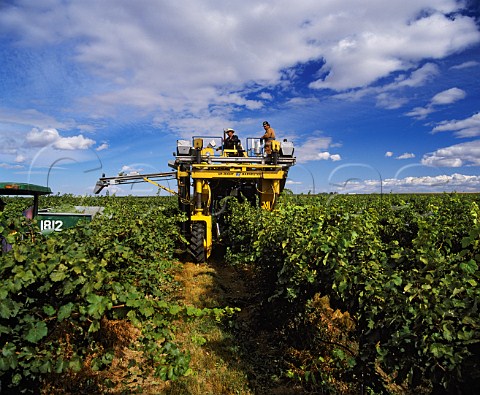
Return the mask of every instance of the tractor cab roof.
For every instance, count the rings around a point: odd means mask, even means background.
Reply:
[[[2,182],[0,182],[0,196],[5,195],[14,195],[33,196],[32,218],[38,214],[39,196],[43,195],[52,194],[51,188],[28,183]]]
[[[52,194],[51,188],[38,185],[27,183],[5,182],[0,182],[0,195],[25,195],[34,196]]]

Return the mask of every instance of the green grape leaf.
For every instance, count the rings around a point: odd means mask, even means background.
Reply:
[[[46,323],[42,321],[38,321],[40,322],[36,322],[33,326],[28,332],[25,338],[29,341],[33,343],[36,343],[48,334],[48,329]]]

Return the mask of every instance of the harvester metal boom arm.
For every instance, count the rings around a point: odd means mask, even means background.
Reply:
[[[128,184],[133,184],[148,181],[146,182],[151,182],[156,180],[165,179],[176,179],[176,172],[165,172],[163,173],[135,174],[114,176],[115,177],[101,177],[97,182],[94,189],[94,193],[96,194],[100,193],[102,189],[111,185]],[[165,187],[161,187],[171,193],[173,192]],[[155,183],[153,184],[159,186],[159,184]]]

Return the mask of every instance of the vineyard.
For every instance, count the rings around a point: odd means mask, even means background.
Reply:
[[[362,391],[397,393],[478,393],[480,380],[480,322],[477,304],[480,296],[478,263],[480,259],[480,232],[478,196],[436,195],[432,196],[351,196],[306,197],[285,196],[276,213],[268,213],[237,205],[230,216],[229,239],[232,243],[228,256],[229,261],[253,266],[257,272],[263,294],[265,320],[286,333],[292,353],[290,376],[303,382],[309,388],[335,393],[357,393],[360,384]]]
[[[0,274],[0,393],[161,393],[163,387],[155,382],[183,382],[199,376],[191,362],[193,352],[178,332],[199,321],[219,324],[233,342],[230,366],[243,366],[249,390],[225,393],[275,393],[272,382],[286,393],[397,394],[479,393],[480,387],[480,317],[477,304],[480,299],[479,276],[480,249],[479,196],[451,194],[437,195],[332,195],[294,196],[285,191],[273,213],[229,199],[226,229],[218,241],[212,264],[204,264],[203,270],[224,279],[228,269],[230,283],[221,287],[229,290],[242,280],[246,284],[241,296],[225,295],[221,305],[185,303],[177,276],[189,267],[180,225],[187,218],[178,211],[176,199],[160,197],[141,198],[52,196],[40,198],[41,207],[71,208],[77,205],[105,206],[105,210],[90,222],[43,236],[37,224],[19,215],[28,204],[24,198],[5,198],[7,205],[0,217],[0,233],[13,249],[1,255]],[[116,381],[107,373],[116,367],[125,373]],[[209,348],[207,336],[195,338],[196,345]]]
[[[106,206],[104,214],[93,222],[46,236],[42,235],[37,225],[18,215],[28,204],[25,199],[7,199],[7,207],[1,218],[1,234],[14,248],[1,256],[0,327],[2,353],[0,357],[1,391],[36,393],[40,383],[48,383],[50,393],[59,385],[59,393],[64,393],[66,384],[75,393],[102,393],[118,385],[107,380],[100,382],[101,376],[82,378],[86,370],[101,371],[114,362],[117,343],[126,343],[141,359],[133,357],[123,362],[131,377],[124,377],[125,383],[135,383],[144,375],[150,374],[163,380],[173,380],[188,373],[189,353],[181,350],[174,341],[175,321],[207,315],[220,320],[226,309],[203,310],[176,304],[172,271],[175,245],[181,243],[177,222],[183,220],[177,214],[174,201],[157,198],[148,200],[128,199],[94,199],[95,203]],[[46,206],[73,206],[75,198],[68,197],[44,198],[41,203]]]

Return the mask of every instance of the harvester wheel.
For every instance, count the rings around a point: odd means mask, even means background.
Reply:
[[[205,261],[205,249],[204,245],[205,235],[205,224],[202,222],[196,221],[192,223],[191,230],[191,238],[189,247],[189,251],[193,258],[194,262],[200,263]]]

